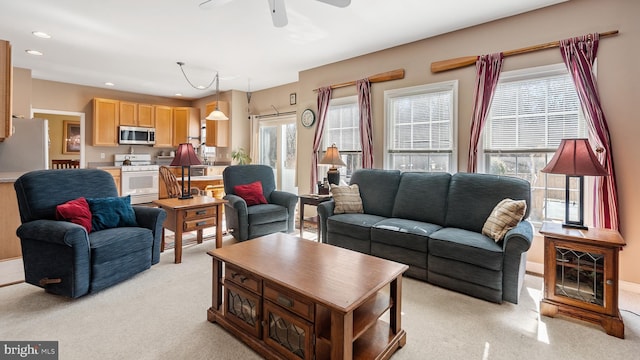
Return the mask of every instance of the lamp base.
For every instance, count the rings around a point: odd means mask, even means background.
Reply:
[[[566,222],[562,224],[563,229],[564,228],[568,228],[582,230],[588,230],[588,227],[582,224],[566,223]]]
[[[332,169],[331,167],[327,173],[327,179],[330,184],[339,185],[340,181],[340,173],[337,168],[333,167]]]
[[[182,195],[177,198],[180,200],[192,199],[194,197],[190,194],[186,195]]]

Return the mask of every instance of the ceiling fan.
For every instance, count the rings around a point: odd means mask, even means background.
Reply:
[[[277,27],[282,27],[286,26],[288,22],[284,0],[267,0],[269,5],[273,23]],[[202,8],[205,8],[223,5],[230,2],[235,0],[205,0],[198,5]],[[316,0],[324,3],[339,7],[346,7],[350,5],[351,0]]]

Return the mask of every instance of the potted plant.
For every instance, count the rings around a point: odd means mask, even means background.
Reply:
[[[250,164],[252,160],[248,153],[241,147],[240,147],[236,150],[232,151],[231,155],[232,159],[233,160],[239,165],[243,165]]]

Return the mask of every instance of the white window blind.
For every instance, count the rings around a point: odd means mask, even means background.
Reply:
[[[457,82],[446,82],[389,91],[385,92],[387,111],[387,130],[388,134],[386,144],[387,160],[384,168],[408,171],[450,171],[455,170],[455,150],[454,131],[457,113]]]
[[[359,110],[357,100],[357,96],[350,96],[331,100],[327,115],[323,137],[323,142],[324,146],[320,151],[319,159],[321,159],[327,147],[335,144],[339,151],[342,159],[346,163],[346,168],[340,168],[341,178],[344,182],[348,183],[351,175],[355,170],[362,167],[362,149],[360,141]]]

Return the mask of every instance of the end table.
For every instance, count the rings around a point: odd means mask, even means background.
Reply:
[[[332,199],[331,195],[303,194],[305,195],[299,195],[299,206],[300,238],[303,239],[303,227],[305,219],[304,216],[304,209],[305,205],[316,206],[323,202],[327,201]],[[317,241],[321,243],[320,233],[319,218],[316,214],[317,234]]]
[[[539,232],[544,235],[544,296],[540,304],[540,311],[542,315],[553,317],[559,313],[601,325],[609,335],[624,338],[624,324],[618,308],[618,267],[619,251],[626,244],[619,232],[607,229],[593,228],[582,230],[562,227],[562,224],[545,222]]]

